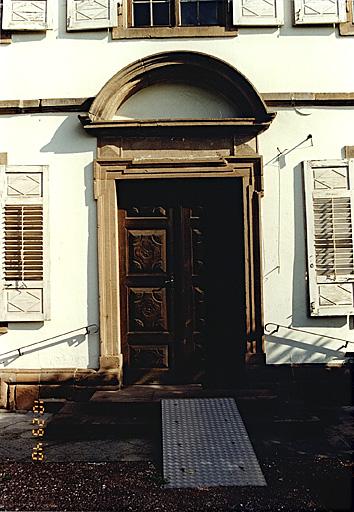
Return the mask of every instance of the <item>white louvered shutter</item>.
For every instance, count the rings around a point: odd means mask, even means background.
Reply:
[[[300,24],[328,24],[342,22],[346,21],[346,0],[294,0],[294,5],[295,25]]]
[[[237,26],[278,26],[284,24],[284,19],[283,0],[233,0],[233,24]]]
[[[48,166],[0,166],[1,220],[2,227],[1,232],[1,251],[2,257],[0,275],[0,321],[41,321],[49,319],[49,269],[48,195]]]
[[[117,0],[67,0],[67,30],[85,30],[107,28],[117,26],[117,10],[118,4]]]
[[[354,314],[354,295],[353,216],[354,160],[332,160],[328,161],[310,161],[304,162],[304,175],[306,210],[307,238],[308,273],[310,308],[311,316],[334,316]]]
[[[43,31],[52,28],[52,12],[53,0],[35,0],[31,1],[13,0],[3,0],[3,10],[2,29],[14,31],[17,30]]]

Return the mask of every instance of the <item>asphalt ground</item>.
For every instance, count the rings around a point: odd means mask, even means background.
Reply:
[[[267,482],[267,487],[214,487],[199,489],[165,489],[161,469],[161,455],[159,435],[92,438],[79,439],[37,437],[32,434],[33,412],[0,412],[0,510],[9,511],[17,510],[102,511],[109,510],[137,512],[154,511],[180,512],[187,511],[302,511],[352,511],[352,442],[354,438],[353,416],[354,408],[347,406],[314,406],[303,415],[294,415],[294,406],[289,402],[287,414],[242,415]],[[42,452],[34,451],[38,442],[42,442]],[[46,422],[53,421],[54,417],[46,415]],[[41,452],[45,455],[43,460],[38,460]],[[31,460],[34,452],[37,460]]]

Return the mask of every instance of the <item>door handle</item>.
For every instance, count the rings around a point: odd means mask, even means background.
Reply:
[[[166,285],[169,284],[173,284],[174,282],[174,276],[172,275],[168,278],[170,279],[165,280],[164,284]]]

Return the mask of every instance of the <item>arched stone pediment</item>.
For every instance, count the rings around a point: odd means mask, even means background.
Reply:
[[[252,84],[237,70],[223,61],[209,55],[195,52],[181,51],[178,52],[165,52],[146,57],[128,65],[113,76],[104,86],[96,97],[90,109],[89,116],[92,121],[107,121],[112,120],[120,106],[129,98],[143,88],[154,84],[169,83],[181,83],[188,84],[214,91],[223,96],[241,113],[240,117],[253,117],[259,122],[268,122],[272,120],[261,97]]]
[[[105,136],[117,134],[130,136],[139,133],[140,136],[161,135],[161,130],[168,130],[171,135],[184,133],[189,136],[195,133],[209,135],[217,130],[219,134],[225,133],[234,136],[240,143],[251,139],[268,128],[275,114],[269,113],[261,97],[249,80],[237,70],[225,62],[208,54],[186,51],[175,51],[155,54],[136,61],[122,69],[109,80],[97,95],[91,106],[88,115],[79,118],[89,134]],[[231,108],[232,116],[188,118],[175,116],[171,119],[152,117],[148,119],[142,116],[136,115],[133,120],[120,119],[115,116],[122,105],[143,89],[162,84],[179,84],[202,89],[223,99]]]

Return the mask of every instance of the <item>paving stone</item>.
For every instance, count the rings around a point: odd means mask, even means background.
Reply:
[[[131,439],[127,440],[99,440],[52,443],[44,444],[44,450],[46,461],[51,462],[61,462],[65,461],[76,462],[80,461],[91,462],[135,461],[151,460],[154,455],[154,447],[152,441],[145,439]]]
[[[126,461],[145,461],[150,460],[154,457],[155,445],[153,441],[147,438],[111,439],[96,439],[88,441],[82,441],[78,440],[72,441],[53,439],[46,439],[46,437],[34,437],[31,429],[37,427],[31,423],[33,418],[37,417],[45,421],[46,427],[54,416],[48,412],[40,416],[34,415],[31,411],[24,413],[9,413],[0,411],[0,462],[12,461],[31,461],[33,447],[39,442],[43,442],[43,450],[45,461],[52,462],[103,462]]]

